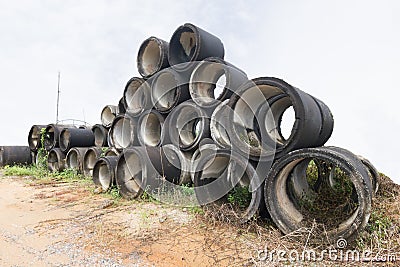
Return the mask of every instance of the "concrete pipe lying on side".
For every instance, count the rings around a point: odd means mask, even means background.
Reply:
[[[194,181],[194,175],[197,171],[201,171],[197,169],[197,165],[200,159],[205,156],[201,155],[205,153],[210,154],[214,154],[215,156],[215,153],[219,148],[213,140],[209,138],[206,138],[200,141],[198,149],[195,150],[192,154],[191,158],[189,162],[190,169],[190,173],[192,182]]]
[[[118,160],[116,175],[116,182],[122,196],[129,199],[139,197],[144,190],[155,197],[160,196],[159,192],[169,192],[171,187],[175,186],[181,182],[181,171],[180,166],[173,166],[180,164],[180,159],[171,148],[167,148],[165,153],[162,147],[131,147],[123,151]]]
[[[60,143],[59,145],[61,150],[65,153],[67,153],[71,148],[76,147],[89,147],[94,146],[95,138],[94,134],[91,129],[75,128],[66,128],[61,131],[60,136]]]
[[[230,98],[231,95],[243,84],[248,81],[247,75],[241,70],[227,62],[219,58],[207,58],[200,62],[193,71],[190,78],[189,89],[191,97],[196,104],[204,108],[215,108],[220,102]]]
[[[30,130],[28,136],[28,143],[31,150],[32,151],[37,151],[41,146],[41,136],[42,129],[44,129],[48,126],[46,125],[33,125]]]
[[[126,113],[126,107],[127,109],[124,97],[121,97],[121,98],[118,103],[117,115],[121,115]]]
[[[95,185],[101,187],[103,191],[104,192],[108,190],[114,185],[115,185],[115,176],[116,166],[118,161],[118,157],[116,156],[109,156],[107,157],[100,157],[95,164],[94,168],[93,169],[93,174],[92,178]]]
[[[127,199],[133,199],[141,196],[145,188],[145,184],[144,180],[147,175],[146,163],[145,159],[141,155],[143,150],[137,150],[137,148],[129,148],[124,150],[124,152],[120,154],[117,164],[115,176],[116,183],[119,189],[120,194]]]
[[[127,113],[126,114],[117,116],[114,120],[111,126],[109,133],[109,139],[110,145],[120,151],[125,148],[127,148],[131,146],[138,145],[137,132],[138,117],[133,117],[131,114]]]
[[[289,153],[275,162],[266,178],[264,192],[265,202],[272,219],[284,234],[289,234],[301,228],[314,227],[315,223],[324,225],[324,233],[312,236],[326,238],[328,243],[335,242],[339,238],[343,238],[349,241],[357,237],[367,224],[371,212],[372,186],[368,172],[362,162],[352,152],[330,147],[300,149]],[[312,170],[313,165],[309,165],[301,171],[293,171],[304,162],[325,162],[329,167],[327,174],[333,176],[334,186],[330,185],[326,180],[315,190],[314,183],[318,180],[316,172]],[[300,195],[298,187],[305,188]]]
[[[155,147],[161,145],[161,132],[163,127],[164,121],[165,116],[161,114],[155,110],[150,110],[141,114],[138,121],[137,134],[138,140],[141,146],[151,146]]]
[[[107,128],[109,128],[111,125],[113,121],[116,116],[118,111],[118,107],[114,105],[106,105],[103,109],[101,113],[101,121],[103,126]]]
[[[83,173],[83,165],[84,157],[89,148],[88,148],[75,147],[70,149],[66,156],[66,168],[74,169],[78,171],[79,173]]]
[[[198,106],[192,101],[186,101],[177,106],[168,116],[164,125],[162,133],[162,140],[163,144],[171,143],[178,147],[184,151],[192,151],[196,150],[200,141],[205,138],[210,137],[210,115],[203,109]]]
[[[14,165],[28,165],[32,163],[32,159],[31,152],[29,146],[0,146],[0,167],[3,167],[7,165],[11,166]]]
[[[190,23],[186,23],[178,28],[173,34],[170,40],[168,58],[170,66],[177,69],[185,69],[191,66],[189,62],[200,61],[206,58],[211,57],[224,58],[224,48],[223,44],[219,38],[204,30]]]
[[[193,154],[191,153],[181,151],[179,148],[172,144],[162,145],[162,152],[165,156],[168,161],[168,165],[169,164],[175,167],[180,171],[178,179],[175,182],[175,184],[180,185],[186,185],[191,183],[192,182],[190,172],[190,162]]]
[[[44,148],[45,148],[47,152],[54,148],[59,148],[59,139],[61,131],[65,128],[76,128],[75,126],[71,125],[70,125],[48,124],[45,131],[44,142]]]
[[[326,146],[326,148],[337,152],[350,158],[354,161],[360,161],[368,174],[368,179],[365,177],[364,179],[367,186],[373,197],[374,197],[376,192],[378,188],[378,182],[377,180],[379,176],[378,172],[372,164],[366,159],[361,156],[356,156],[350,151],[346,149],[340,147],[330,146]],[[331,186],[335,186],[334,183],[335,183],[334,178],[334,172],[332,171],[327,171],[328,175],[328,180],[331,185]],[[356,157],[356,159],[353,158]],[[332,166],[327,166],[330,167]]]
[[[211,117],[210,124],[210,134],[215,143],[219,146],[223,148],[231,148],[230,133],[230,125],[232,123],[229,119],[229,115],[232,110],[228,105],[229,99],[227,99],[220,103],[214,110]]]
[[[203,206],[210,204],[226,207],[226,216],[231,216],[237,219],[241,222],[245,222],[251,219],[258,211],[261,202],[263,191],[259,178],[254,167],[250,164],[248,160],[237,153],[233,153],[227,149],[219,149],[210,153],[200,153],[196,168],[194,175],[194,188],[199,204]]]
[[[47,159],[48,169],[52,172],[60,172],[64,170],[66,166],[65,158],[66,158],[65,154],[62,152],[60,148],[53,148],[53,149],[49,151],[48,157]]]
[[[119,156],[120,153],[114,148],[108,148],[104,153],[105,158],[106,157],[111,156]]]
[[[332,134],[334,125],[334,119],[332,114],[328,106],[323,102],[315,97],[312,96],[312,97],[318,106],[320,110],[322,120],[322,124],[318,140],[315,145],[317,147],[322,146],[328,141]]]
[[[362,156],[358,155],[358,157],[367,169],[368,172],[371,179],[374,195],[375,194],[378,192],[379,186],[379,179],[380,175],[378,171],[375,167],[369,160]]]
[[[230,98],[229,105],[234,110],[230,114],[232,123],[230,129],[231,142],[244,154],[250,154],[250,157],[255,160],[258,158],[269,157],[275,152],[275,157],[278,158],[295,149],[307,147],[314,147],[321,143],[322,139],[326,138],[327,133],[323,132],[324,127],[328,128],[324,123],[319,103],[313,97],[277,78],[261,77],[248,82],[244,85]],[[290,131],[284,134],[282,125],[289,123]],[[326,137],[321,137],[322,132]]]
[[[101,155],[103,151],[103,149],[107,149],[108,148],[90,147],[86,152],[84,155],[83,160],[83,174],[88,177],[91,177],[93,173],[93,168],[98,159]]]
[[[156,73],[162,69],[169,67],[168,57],[168,53],[169,43],[163,40],[156,37],[150,37],[144,41],[140,46],[137,58],[137,65],[138,71],[143,78],[148,78]]]
[[[100,124],[96,124],[91,129],[94,135],[94,145],[97,147],[107,147],[108,145],[108,129],[104,127],[104,126]]]
[[[189,79],[186,74],[182,73],[182,74],[170,68],[168,68],[159,72],[150,79],[152,80],[151,87],[151,100],[155,109],[161,113],[165,114],[168,113],[175,107],[179,104],[191,98],[190,97],[188,86]]]
[[[148,82],[142,78],[137,77],[133,77],[128,81],[124,91],[124,95],[123,95],[125,103],[126,108],[126,112],[131,114],[133,116],[138,116],[147,110],[151,109],[152,105],[151,104],[151,97],[150,86]]]

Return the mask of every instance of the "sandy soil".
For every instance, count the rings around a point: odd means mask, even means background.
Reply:
[[[39,183],[28,177],[14,177],[8,178],[0,177],[0,266],[222,266],[247,265],[251,263],[251,256],[248,250],[243,250],[242,244],[252,245],[237,227],[221,227],[211,223],[205,223],[189,210],[174,208],[151,202],[135,202],[123,200],[116,201],[102,194],[96,195],[91,192],[88,187],[78,183],[73,184],[58,182]]]

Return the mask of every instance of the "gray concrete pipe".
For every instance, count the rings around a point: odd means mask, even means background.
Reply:
[[[89,147],[94,146],[95,138],[94,134],[91,129],[75,128],[65,128],[60,132],[59,145],[60,149],[65,153],[67,153],[71,148],[76,147]]]
[[[32,151],[37,151],[41,146],[41,131],[47,127],[47,125],[33,125],[30,130],[28,136],[28,143],[31,150]]]
[[[161,113],[164,114],[171,112],[176,106],[190,98],[189,90],[188,85],[189,81],[189,77],[187,73],[178,72],[171,68],[168,68],[161,71],[154,75],[151,79],[151,100],[154,108]]]
[[[196,104],[203,108],[214,108],[221,102],[227,99],[243,84],[248,81],[247,75],[243,71],[229,63],[219,58],[207,58],[197,64],[190,77],[189,90],[191,97]]]
[[[99,124],[95,124],[91,129],[94,135],[94,145],[98,147],[107,147],[108,145],[108,129],[103,126],[104,125]]]
[[[120,115],[115,118],[113,122],[109,131],[109,144],[113,147],[120,151],[131,146],[138,145],[137,131],[138,119],[137,117],[133,117],[130,113],[125,113],[124,115]]]
[[[102,109],[101,114],[101,121],[103,126],[107,128],[109,128],[110,127],[112,122],[116,116],[118,111],[118,107],[114,105],[107,105]]]
[[[65,153],[62,152],[60,148],[54,148],[49,151],[49,152],[47,160],[48,168],[51,172],[60,172],[64,170],[66,166],[66,157]]]
[[[160,114],[159,112],[153,109],[154,110],[148,110],[141,114],[138,120],[137,134],[138,140],[140,145],[145,146],[151,146],[155,147],[161,145],[161,134],[165,119],[165,115]]]
[[[228,149],[219,149],[215,150],[210,146],[208,152],[204,151],[198,155],[198,161],[195,167],[194,180],[194,188],[199,204],[203,206],[212,204],[220,205],[224,205],[232,216],[241,222],[245,222],[251,219],[258,211],[261,201],[263,192],[263,188],[260,184],[256,170],[251,163],[249,165],[248,159],[237,153],[233,153]],[[241,195],[247,195],[242,197],[243,203],[229,203],[229,195],[234,194],[235,190],[242,192]]]
[[[223,44],[219,38],[212,34],[190,23],[187,23],[178,27],[171,37],[169,44],[169,48],[168,59],[170,66],[178,70],[190,68],[190,62],[199,61],[209,57],[215,57],[223,59],[224,57],[224,48]]]
[[[95,164],[93,170],[93,174],[92,179],[95,185],[101,187],[103,192],[105,192],[109,190],[114,184],[115,186],[115,177],[116,167],[118,160],[118,156],[108,156],[106,157],[100,157]]]
[[[89,148],[87,147],[75,147],[70,149],[66,156],[66,168],[73,169],[77,170],[79,173],[83,173],[84,159],[84,157]]]
[[[159,38],[152,36],[145,40],[140,46],[137,57],[137,65],[138,71],[143,78],[148,78],[163,69],[169,67],[168,57],[168,53],[169,43]]]
[[[77,128],[73,125],[69,125],[53,124],[48,124],[45,131],[44,142],[44,148],[45,148],[47,152],[54,148],[59,148],[59,140],[61,131],[66,128]]]
[[[83,174],[88,177],[90,176],[91,177],[93,173],[93,168],[98,159],[101,155],[103,153],[103,149],[107,149],[108,148],[90,147],[86,152],[84,155],[83,160]]]
[[[210,120],[211,114],[198,106],[191,100],[182,103],[173,110],[168,116],[164,124],[162,132],[162,143],[167,144],[172,143],[180,149],[184,151],[193,151],[197,149],[199,143],[202,139],[210,137]]]
[[[28,165],[32,163],[32,160],[30,148],[27,146],[0,146],[0,167],[3,167],[7,165]]]
[[[151,109],[152,105],[151,104],[151,98],[150,85],[145,79],[137,77],[132,77],[127,83],[125,87],[123,96],[125,104],[126,112],[131,114],[133,116],[137,117],[145,111]]]
[[[271,217],[278,227],[286,235],[301,228],[308,227],[315,223],[324,223],[324,236],[334,243],[339,238],[343,238],[349,241],[355,238],[367,224],[371,212],[372,192],[371,182],[368,172],[360,159],[349,151],[330,147],[318,147],[301,149],[288,153],[275,162],[267,176],[265,182],[264,195],[267,208]],[[293,171],[304,162],[308,164],[311,160],[327,163],[330,167],[338,170],[335,178],[340,180],[340,186],[346,185],[346,190],[340,190],[325,183],[316,192],[311,184],[314,180],[307,175],[306,168],[301,167],[302,171]],[[325,205],[322,207],[314,207],[313,205]],[[333,171],[328,171],[330,177]],[[312,213],[315,209],[319,213]],[[352,205],[349,201],[356,202]],[[306,183],[310,184],[304,187]],[[299,194],[300,190],[304,192]]]

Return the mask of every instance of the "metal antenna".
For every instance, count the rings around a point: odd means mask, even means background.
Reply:
[[[60,121],[58,120],[59,112],[59,103],[60,87],[60,72],[58,72],[58,84],[57,88],[58,92],[57,93],[57,102],[56,117],[56,124]]]

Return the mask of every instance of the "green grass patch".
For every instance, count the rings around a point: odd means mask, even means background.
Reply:
[[[36,166],[31,165],[29,166],[5,166],[3,169],[3,176],[19,176],[24,177],[28,176],[34,178],[39,181],[45,180],[58,181],[69,182],[74,183],[72,182],[87,183],[92,183],[92,180],[87,178],[83,175],[78,173],[75,169],[67,169],[63,171],[59,172],[51,172],[44,168]]]

